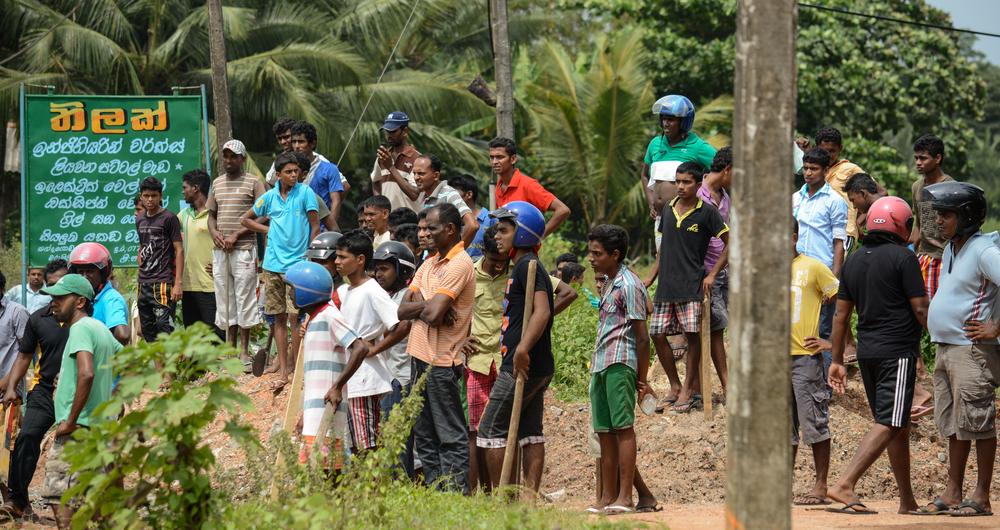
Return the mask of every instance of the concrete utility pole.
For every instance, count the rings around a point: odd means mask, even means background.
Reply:
[[[216,131],[217,147],[220,151],[219,156],[219,169],[221,173],[221,149],[224,143],[232,138],[232,127],[229,101],[228,80],[226,65],[226,56],[224,36],[224,24],[221,0],[208,0],[210,54],[211,62],[213,103]]]
[[[795,0],[740,0],[737,17],[734,139],[733,247],[729,258],[733,264],[731,308],[734,315],[731,337],[730,385],[727,398],[728,432],[726,529],[791,529],[791,478],[790,418],[787,412],[789,401],[790,302],[792,147],[796,102],[795,37],[797,17]]]

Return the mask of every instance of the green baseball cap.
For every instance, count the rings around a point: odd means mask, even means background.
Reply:
[[[48,295],[55,296],[62,296],[72,294],[83,296],[92,301],[95,295],[91,283],[81,275],[77,274],[67,274],[60,279],[55,285],[44,288],[41,292]]]

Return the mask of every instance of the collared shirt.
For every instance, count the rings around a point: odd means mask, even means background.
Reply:
[[[344,370],[350,359],[347,349],[359,338],[347,323],[341,311],[332,304],[328,304],[308,321],[303,341],[303,422],[302,435],[307,436],[314,436],[318,433],[325,407],[325,396]],[[337,408],[335,426],[341,427],[336,429],[341,438],[346,432],[347,399],[343,399]]]
[[[645,164],[651,166],[655,162],[665,161],[696,162],[702,166],[705,171],[709,170],[716,153],[716,149],[706,142],[693,132],[689,132],[686,137],[676,144],[671,145],[665,135],[660,134],[651,139],[647,147],[644,159]]]
[[[414,357],[434,366],[453,366],[461,364],[460,346],[469,335],[475,296],[475,284],[472,260],[464,251],[464,244],[460,241],[443,257],[437,254],[424,261],[416,273],[409,287],[411,291],[420,293],[425,300],[429,301],[437,294],[443,294],[453,300],[452,307],[457,317],[455,322],[450,326],[443,324],[433,327],[419,319],[413,319],[408,341],[408,352]]]
[[[988,233],[979,232],[968,239],[956,255],[953,244],[947,244],[943,253],[939,287],[928,308],[927,326],[932,342],[953,345],[969,345],[973,343],[966,335],[964,329],[965,322],[970,320],[987,322],[997,319],[997,302],[1000,297],[1000,237],[996,231]],[[996,344],[997,339],[985,343]]]
[[[0,306],[0,377],[5,377],[9,372],[18,354],[29,317],[27,310],[17,302],[4,301]]]
[[[599,312],[599,319],[595,349],[591,361],[591,373],[601,372],[615,363],[625,364],[634,370],[638,371],[637,346],[637,338],[631,321],[640,320],[645,322],[647,314],[646,291],[642,281],[623,264],[614,278],[605,287],[602,293]]]
[[[91,317],[85,317],[70,326],[61,364],[59,377],[53,401],[56,423],[64,421],[68,418],[75,398],[78,370],[76,357],[79,351],[86,351],[92,353],[93,371],[93,380],[88,398],[77,420],[77,424],[90,427],[96,419],[93,415],[96,408],[111,397],[114,378],[110,363],[111,358],[123,347],[102,323]]]
[[[56,319],[50,307],[46,307],[30,315],[28,319],[20,345],[20,351],[22,355],[30,356],[36,359],[31,387],[41,385],[51,394],[55,387],[55,382],[60,370],[63,352],[68,334],[68,329],[62,326]]]
[[[8,301],[23,305],[30,314],[50,304],[51,302],[51,297],[40,292],[42,291],[32,291],[29,286],[23,286],[19,284],[8,290],[4,297]],[[24,299],[22,303],[22,289],[24,295]]]
[[[791,268],[791,355],[810,355],[816,352],[805,347],[805,339],[819,336],[819,324],[820,312],[824,298],[832,299],[838,292],[839,282],[830,269],[818,260],[799,253],[793,260]]]
[[[515,169],[510,181],[505,187],[502,182],[498,182],[495,191],[496,206],[500,207],[514,201],[524,201],[533,205],[543,213],[547,211],[556,197],[536,180],[522,173],[519,169]]]
[[[419,210],[418,202],[409,198],[395,181],[391,179],[389,170],[381,168],[376,160],[370,176],[372,182],[382,181],[381,195],[389,199],[392,209],[406,207],[415,211]],[[394,155],[393,165],[407,182],[411,185],[416,186],[415,180],[412,174],[413,162],[422,154],[411,145],[407,144],[401,152]]]
[[[264,270],[276,273],[283,273],[294,264],[303,259],[309,243],[310,225],[307,214],[310,211],[318,211],[315,192],[304,184],[296,184],[288,193],[286,198],[281,196],[279,187],[273,188],[263,195],[253,206],[254,215],[270,217],[270,226],[267,235],[267,245],[262,266]]]
[[[483,239],[485,230],[496,221],[489,216],[489,210],[485,208],[480,208],[476,218],[479,225],[477,232],[470,246],[465,250],[474,261],[483,256]]]
[[[829,184],[824,184],[811,198],[808,193],[808,185],[804,184],[802,188],[793,195],[793,216],[799,224],[799,236],[796,249],[799,253],[818,259],[828,267],[833,268],[834,251],[833,246],[835,239],[846,240],[846,229],[848,210],[846,202],[834,192]]]
[[[846,203],[848,207],[848,213],[846,229],[847,235],[856,239],[859,237],[859,231],[856,225],[857,216],[858,212],[850,201],[844,188],[848,179],[855,174],[864,172],[862,168],[846,159],[842,159],[827,169],[826,181],[831,187]]]
[[[128,325],[128,307],[122,295],[114,288],[109,280],[95,297],[93,304],[93,317],[103,323],[109,330],[121,325]]]
[[[660,230],[663,234],[660,249],[660,262],[659,279],[656,295],[656,302],[677,303],[695,301],[702,302],[702,282],[706,274],[704,262],[711,237],[719,238],[730,230],[715,207],[699,198],[693,207],[682,214],[677,211],[676,206],[680,199],[676,197],[665,205],[661,213]]]
[[[182,287],[185,292],[214,292],[214,281],[212,275],[206,270],[206,266],[211,265],[214,246],[214,241],[208,229],[209,212],[207,208],[198,213],[190,207],[181,211],[178,217],[181,223],[181,228],[183,239],[185,265],[182,277]]]
[[[476,339],[478,346],[477,353],[467,359],[466,366],[471,370],[488,376],[493,365],[499,366],[502,360],[501,353],[501,332],[504,296],[509,276],[509,266],[495,278],[484,269],[485,260],[481,259],[474,265],[475,283],[475,300],[471,330],[472,337]]]
[[[430,208],[443,203],[450,203],[458,209],[460,216],[464,217],[467,213],[471,213],[471,209],[467,205],[458,192],[444,181],[440,181],[436,187],[428,194],[421,192],[417,200],[418,204],[424,209]]]
[[[376,249],[382,244],[386,242],[391,241],[391,235],[388,230],[380,234],[375,234],[373,241],[373,248]]]
[[[724,188],[721,191],[721,199],[716,203],[710,188],[704,182],[697,192],[697,196],[716,207],[725,222],[729,224],[729,213],[731,205],[730,197]],[[721,256],[724,246],[722,240],[714,236],[710,241],[704,263],[706,272],[710,272],[714,267]]]

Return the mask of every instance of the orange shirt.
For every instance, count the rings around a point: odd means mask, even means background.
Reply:
[[[516,168],[509,184],[505,188],[502,181],[498,183],[495,189],[496,206],[500,207],[514,201],[524,201],[533,205],[542,212],[546,212],[556,197],[542,186],[538,181],[522,173]]]
[[[457,321],[450,326],[441,325],[434,328],[419,319],[413,320],[407,346],[408,353],[412,356],[434,366],[453,366],[462,364],[463,360],[460,354],[460,346],[469,335],[475,298],[475,287],[474,266],[472,260],[464,250],[464,244],[460,241],[442,258],[438,255],[427,258],[417,271],[410,285],[409,289],[422,295],[428,302],[435,294],[443,294],[454,300],[452,306],[457,316]]]

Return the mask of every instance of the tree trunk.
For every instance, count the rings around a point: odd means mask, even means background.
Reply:
[[[221,0],[208,0],[209,16],[209,32],[212,80],[212,91],[217,143],[219,166],[218,170],[221,174],[221,149],[225,142],[232,138],[232,128],[229,101],[228,79],[226,65],[226,55],[224,35],[224,24]]]
[[[511,50],[508,27],[508,21],[507,0],[490,0],[491,33],[493,45],[496,85],[497,135],[514,139],[513,107],[514,107],[513,95]]]
[[[795,52],[796,5],[794,0],[740,0],[737,24],[734,135],[734,187],[730,261],[733,265],[731,307],[733,317],[727,403],[728,436],[726,528],[733,529],[790,529],[791,459],[789,403],[790,300],[789,295],[791,244],[792,142],[796,109]]]

